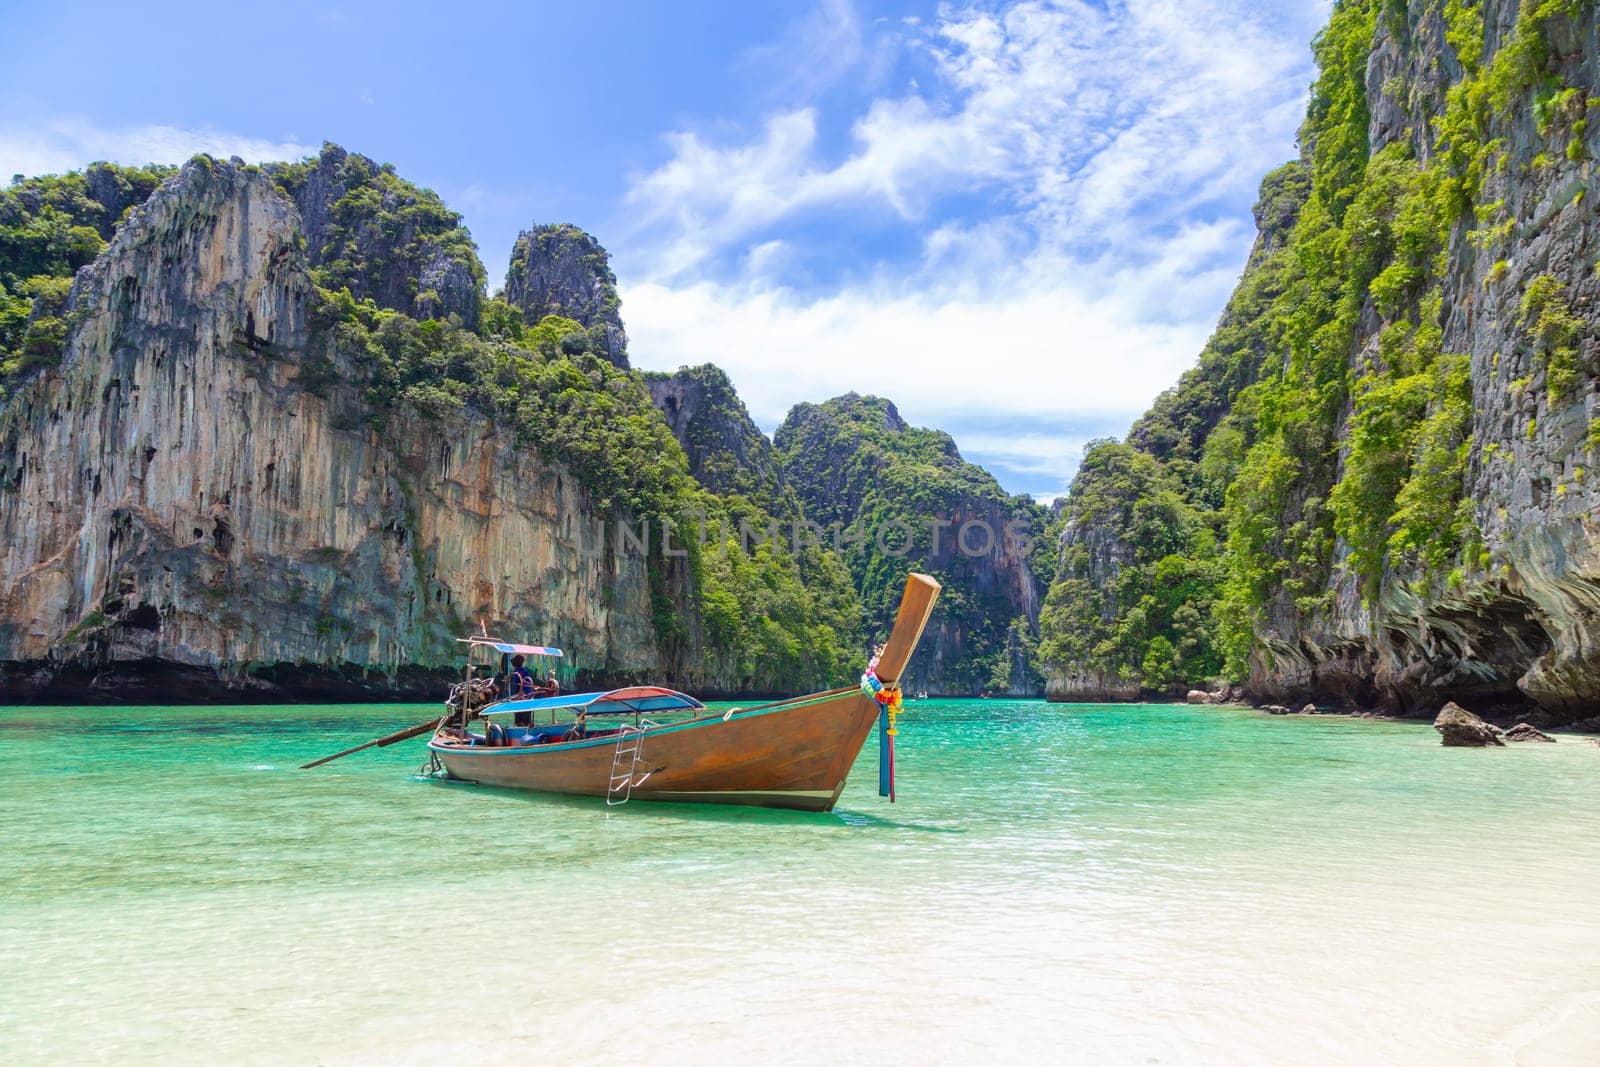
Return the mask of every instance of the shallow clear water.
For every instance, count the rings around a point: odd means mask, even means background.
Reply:
[[[1443,749],[1426,725],[1293,717],[1211,708],[934,701],[911,704],[899,740],[899,804],[876,797],[876,744],[870,741],[833,815],[548,798],[419,780],[420,740],[299,772],[298,763],[425,718],[428,708],[0,709],[0,1061],[97,1061],[250,1062],[476,1061],[597,1063],[1040,1061],[1133,1062],[1348,1061],[1590,1063],[1600,1035],[1600,748],[1575,740],[1486,751]]]

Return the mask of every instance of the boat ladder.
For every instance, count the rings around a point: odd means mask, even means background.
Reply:
[[[631,790],[650,776],[650,771],[639,777],[637,772],[643,758],[644,730],[625,725],[621,730],[614,752],[613,763],[606,800],[608,806],[624,805],[631,797]]]

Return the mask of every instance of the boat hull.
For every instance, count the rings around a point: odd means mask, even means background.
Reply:
[[[768,707],[649,729],[645,733],[630,800],[726,803],[814,811],[832,810],[849,772],[879,715],[876,703],[856,688],[806,697]],[[606,796],[610,790],[617,737],[602,737],[577,742],[509,748],[463,747],[435,743],[429,744],[451,777],[493,786],[581,796]]]

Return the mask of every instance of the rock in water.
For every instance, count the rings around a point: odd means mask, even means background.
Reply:
[[[1503,740],[1507,742],[1525,742],[1525,741],[1554,743],[1555,739],[1525,722],[1519,722],[1503,734]]]
[[[1301,708],[1300,713],[1304,715],[1315,715],[1320,714],[1319,710],[1314,703],[1307,703]]]
[[[1504,746],[1499,733],[1493,726],[1451,701],[1441,710],[1434,723],[1434,727],[1442,735],[1442,745],[1450,747]]]
[[[1205,704],[1211,702],[1211,694],[1202,690],[1195,689],[1187,691],[1186,700],[1188,704]]]
[[[1285,715],[1290,714],[1290,710],[1286,706],[1273,704],[1274,705],[1265,705],[1260,709],[1270,715]]]

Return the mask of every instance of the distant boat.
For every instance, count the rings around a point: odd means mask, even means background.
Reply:
[[[916,700],[924,700],[928,699],[928,692],[925,690],[919,690],[913,694],[911,699]]]
[[[882,716],[881,704],[861,687],[853,686],[725,712],[713,711],[690,695],[657,686],[634,686],[610,691],[502,700],[491,678],[472,679],[470,665],[468,680],[455,688],[452,708],[439,723],[427,746],[445,777],[488,785],[562,794],[605,797],[611,805],[628,799],[724,803],[818,811],[831,810],[872,727]],[[929,575],[909,575],[894,627],[876,665],[875,676],[891,693],[910,659],[941,589]],[[467,639],[470,653],[483,647],[506,656],[525,647],[482,636]],[[479,720],[486,724],[481,733],[468,728]]]

